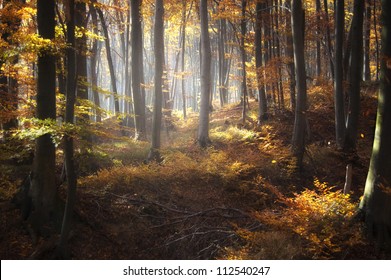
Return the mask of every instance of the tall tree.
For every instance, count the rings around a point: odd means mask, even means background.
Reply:
[[[391,147],[390,143],[391,139],[391,98],[390,94],[391,90],[391,69],[390,65],[391,51],[391,1],[382,0],[382,13],[383,27],[382,36],[381,75],[379,97],[375,136],[369,170],[365,186],[364,195],[360,205],[360,209],[365,212],[365,218],[369,235],[375,240],[379,248],[384,248],[391,249]]]
[[[263,78],[263,73],[261,73],[263,64],[262,53],[262,12],[264,5],[263,3],[257,2],[256,7],[256,14],[255,37],[255,54],[256,64],[257,82],[259,101],[258,99],[259,105],[259,110],[258,123],[260,123],[267,119],[267,103],[265,89],[264,85],[262,82]]]
[[[81,31],[81,36],[77,36],[75,44],[77,52],[76,54],[77,58],[76,61],[77,65],[76,69],[78,78],[77,89],[77,96],[81,99],[88,100],[88,95],[87,72],[87,37],[85,33],[87,32],[87,13],[86,2],[78,0],[79,1],[75,1],[75,24]],[[88,116],[84,116],[84,118],[88,118]]]
[[[360,89],[363,72],[362,70],[363,58],[363,29],[364,7],[364,1],[360,0],[354,0],[354,12],[351,26],[352,38],[355,43],[351,47],[350,62],[348,82],[348,89],[349,101],[347,113],[346,130],[344,145],[346,150],[355,150],[357,141],[358,122],[360,106]]]
[[[95,114],[96,122],[101,122],[102,116],[101,118],[100,102],[98,88],[97,66],[98,58],[98,54],[99,48],[97,39],[93,39],[92,47],[90,57],[90,77],[91,81],[90,82],[92,90],[93,97],[95,108]],[[93,6],[93,4],[90,4],[90,11],[92,22],[94,35],[99,33],[98,28],[98,19],[96,10]]]
[[[74,108],[76,96],[77,81],[76,66],[76,55],[75,51],[76,47],[75,32],[75,0],[68,0],[65,6],[66,10],[67,38],[68,49],[66,54],[67,58],[67,76],[66,103],[65,122],[68,124],[74,124]],[[62,257],[67,257],[68,253],[67,241],[71,227],[72,217],[76,196],[76,189],[77,181],[74,160],[74,140],[72,135],[66,135],[64,142],[65,165],[68,185],[67,197],[61,232],[60,242],[58,247],[59,253]],[[82,56],[77,56],[84,60],[86,59]]]
[[[119,100],[119,96],[117,88],[117,83],[112,56],[111,49],[110,38],[107,24],[104,15],[100,7],[93,7],[95,8],[100,20],[103,32],[105,39],[104,38],[105,43],[106,53],[110,76],[112,91],[113,91],[114,99],[115,113],[118,115],[120,112]]]
[[[345,14],[344,7],[344,0],[340,0],[336,2],[336,10],[335,37],[335,59],[334,64],[335,68],[334,72],[335,76],[334,83],[334,91],[335,113],[335,119],[336,139],[337,145],[340,149],[344,147],[345,133],[345,117],[344,106],[343,71],[343,50]]]
[[[33,207],[30,220],[34,227],[39,231],[43,229],[45,224],[52,222],[56,219],[55,214],[57,192],[55,180],[55,146],[49,133],[40,136],[36,140],[35,155],[33,164],[33,168],[31,192]],[[46,121],[55,121],[56,115],[56,99],[55,95],[56,87],[56,71],[54,50],[49,47],[42,48],[38,56],[38,67],[36,116],[39,120]],[[55,0],[37,0],[37,11],[38,33],[43,39],[54,40],[55,36]]]
[[[370,51],[371,43],[370,45],[371,29],[371,24],[372,10],[370,0],[367,0],[365,6],[366,4],[365,13],[365,26],[364,53],[364,80],[366,81],[370,81],[371,79],[370,64]]]
[[[246,10],[247,2],[246,0],[242,0],[241,15],[241,27],[240,48],[241,57],[242,73],[241,89],[242,91],[242,121],[244,125],[247,117],[247,82],[246,61],[245,39],[247,31],[246,14]]]
[[[306,115],[307,109],[307,100],[306,75],[304,49],[304,29],[305,15],[301,0],[292,0],[292,32],[294,52],[295,69],[297,81],[296,87],[297,97],[295,112],[294,131],[292,141],[292,147],[293,153],[297,160],[297,164],[301,169],[302,165],[302,162],[305,150]]]
[[[154,104],[153,117],[152,140],[152,144],[148,159],[160,161],[160,154],[159,150],[161,145],[160,141],[161,127],[162,116],[163,82],[162,83],[163,75],[164,51],[164,11],[163,0],[155,0],[155,12],[154,35],[155,65],[154,90]]]
[[[142,37],[141,14],[141,0],[130,0],[131,6],[131,22],[132,26],[131,33],[131,55],[132,59],[131,63],[132,69],[132,86],[133,100],[135,119],[135,130],[136,128],[135,137],[137,139],[145,139],[146,137],[145,103],[145,97],[142,90],[143,62]]]
[[[331,36],[329,15],[328,6],[328,1],[326,0],[324,0],[325,17],[326,25],[326,32],[327,50],[329,58],[330,71],[332,79],[334,80],[335,76],[334,74],[335,68],[334,70],[333,51],[331,41]]]
[[[321,4],[320,0],[316,0],[316,22],[317,20],[316,32],[317,36],[316,41],[316,76],[319,77],[320,77],[322,72],[321,65],[321,19],[320,15],[321,11]]]
[[[293,43],[292,30],[290,10],[291,10],[291,0],[287,0],[285,1],[286,13],[286,56],[287,56],[289,60],[287,65],[289,76],[290,101],[290,106],[293,112],[295,110],[296,102],[296,84],[295,67],[294,62]]]
[[[210,143],[209,134],[209,116],[210,102],[211,68],[211,50],[209,33],[208,28],[208,6],[207,0],[200,0],[201,39],[201,93],[200,110],[199,119],[198,138],[198,142],[201,147],[205,147]]]

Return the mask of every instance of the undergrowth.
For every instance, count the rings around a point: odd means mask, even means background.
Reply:
[[[351,201],[351,197],[315,179],[313,189],[306,189],[292,197],[287,197],[274,186],[266,185],[269,194],[274,196],[282,206],[277,210],[265,210],[254,213],[255,217],[270,230],[253,232],[239,230],[240,236],[247,242],[247,246],[237,250],[230,248],[226,250],[227,258],[256,259],[292,259],[305,258],[316,259],[345,258],[349,257],[349,250],[364,243],[360,225],[352,221],[357,209],[357,203]]]

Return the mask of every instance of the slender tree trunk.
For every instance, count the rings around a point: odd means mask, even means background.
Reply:
[[[344,0],[339,0],[336,4],[336,15],[335,38],[335,71],[334,88],[335,110],[335,119],[336,139],[337,145],[340,149],[344,147],[345,131],[345,117],[344,106],[343,71],[343,51],[344,29],[345,16],[344,7]]]
[[[101,122],[102,120],[100,106],[100,102],[98,89],[97,68],[98,47],[98,41],[97,39],[93,39],[92,48],[90,58],[90,71],[91,83],[90,81],[94,101],[95,109],[96,122]],[[98,22],[96,10],[92,7],[91,9],[92,4],[90,4],[90,11],[92,22],[94,35],[99,33],[98,28]]]
[[[68,238],[72,223],[72,218],[76,197],[76,191],[77,181],[74,160],[74,138],[70,135],[66,135],[64,141],[65,166],[66,170],[68,189],[64,215],[62,225],[60,241],[58,248],[61,256],[66,257],[68,256]],[[66,4],[67,13],[67,42],[68,46],[67,53],[67,84],[66,103],[65,122],[72,125],[74,122],[74,108],[76,96],[77,81],[76,66],[76,55],[75,51],[76,47],[75,40],[75,0],[69,0]],[[77,56],[83,59],[86,57]]]
[[[135,119],[135,129],[136,127],[135,138],[141,140],[146,139],[146,128],[145,105],[145,97],[142,91],[142,83],[143,69],[142,65],[143,61],[142,38],[141,15],[141,0],[131,0],[131,20],[132,24],[131,35],[131,43],[132,47],[131,54],[132,59],[131,63],[132,69],[132,86],[133,100]]]
[[[371,26],[371,22],[372,10],[371,6],[370,1],[366,1],[365,18],[365,22],[364,51],[364,80],[367,81],[371,81],[370,62],[370,51],[371,53],[370,46]]]
[[[82,36],[76,38],[76,49],[77,51],[76,56],[77,56],[76,60],[77,66],[76,68],[78,80],[77,87],[77,97],[80,99],[88,100],[88,95],[87,72],[87,55],[86,57],[87,49],[87,36],[83,33],[87,32],[87,14],[86,3],[82,1],[75,1],[75,25],[82,29]],[[83,117],[83,119],[88,119],[88,115]]]
[[[161,127],[162,113],[162,100],[163,94],[162,89],[163,85],[162,81],[163,75],[164,51],[164,11],[163,0],[155,0],[155,12],[154,35],[155,63],[154,93],[154,106],[153,117],[152,140],[152,144],[148,159],[160,161],[160,155],[159,151],[161,143],[160,142]]]
[[[286,54],[289,60],[288,64],[287,64],[289,76],[290,99],[290,107],[293,112],[295,110],[296,102],[296,84],[295,67],[294,63],[293,42],[292,32],[291,17],[289,11],[291,7],[290,0],[286,0],[285,3],[285,7],[287,8],[286,13],[286,30],[287,28],[286,37]]]
[[[181,48],[181,82],[182,102],[182,107],[184,119],[188,118],[187,117],[186,108],[186,101],[185,82],[185,77],[184,73],[185,67],[185,50],[186,44],[186,21],[187,23],[186,14],[186,2],[187,1],[183,0],[182,20],[181,41],[182,39]]]
[[[104,34],[105,40],[105,44],[107,59],[110,75],[112,89],[114,97],[114,102],[116,116],[120,114],[119,97],[117,86],[116,78],[115,74],[114,65],[111,52],[110,39],[108,30],[104,16],[102,10],[99,8],[95,7],[96,10],[98,15],[101,22],[101,26]]]
[[[45,225],[54,223],[57,218],[56,216],[57,192],[55,178],[55,147],[50,134],[45,134],[36,139],[35,155],[33,165],[33,171],[31,192],[33,207],[30,220],[34,228],[42,233]],[[55,56],[51,50],[46,49],[41,51],[38,57],[38,69],[37,92],[36,101],[37,99],[36,117],[41,120],[48,120],[55,121],[56,117],[56,100],[55,96],[56,88],[56,77]],[[43,39],[54,40],[55,36],[55,0],[37,0],[37,11],[38,33]]]
[[[366,228],[370,237],[375,240],[379,250],[387,249],[391,251],[391,193],[390,189],[391,175],[391,113],[391,98],[390,94],[391,90],[391,70],[389,66],[389,59],[391,56],[391,1],[382,0],[382,7],[383,29],[382,33],[381,74],[378,109],[375,136],[369,170],[366,182],[363,199],[360,204],[360,209],[365,212]]]
[[[306,77],[304,49],[304,29],[305,15],[301,0],[292,0],[292,32],[294,52],[294,58],[297,81],[296,89],[297,93],[297,97],[295,113],[294,131],[292,141],[292,147],[293,153],[297,160],[297,164],[301,170],[302,166],[302,163],[305,150],[305,139],[306,125],[307,100]]]
[[[327,49],[329,58],[330,68],[330,72],[333,80],[334,82],[335,76],[334,72],[335,70],[333,58],[333,50],[331,40],[330,22],[329,18],[328,5],[327,0],[324,0],[325,18],[327,24],[326,27],[326,31]]]
[[[201,93],[200,112],[199,119],[198,138],[198,142],[201,147],[205,147],[210,143],[209,134],[209,109],[210,89],[211,81],[210,83],[211,71],[211,50],[209,34],[208,29],[209,26],[208,21],[208,13],[207,0],[200,0],[200,7],[201,29]]]
[[[242,113],[242,123],[245,124],[247,116],[247,83],[246,62],[245,40],[245,39],[247,31],[246,22],[246,10],[247,2],[246,0],[242,0],[241,29],[241,33],[240,48],[241,52],[242,74],[242,82],[241,86],[242,90],[242,106],[243,104]]]
[[[377,29],[378,28],[377,19],[376,12],[377,14],[377,4],[376,6],[377,0],[373,0],[373,12],[374,30],[375,34],[376,50],[376,81],[380,80],[379,79],[380,61],[381,60],[380,53],[380,46]]]
[[[352,39],[356,42],[352,45],[350,61],[349,90],[349,100],[346,127],[345,149],[352,151],[356,149],[358,125],[360,106],[360,92],[362,76],[363,46],[363,26],[364,6],[364,2],[361,0],[355,0],[354,5],[354,12],[352,24]]]
[[[320,0],[316,0],[316,10],[317,16],[316,14],[317,24],[317,28],[316,32],[317,36],[316,43],[316,75],[317,77],[321,77],[322,73],[321,64],[321,20],[320,14],[321,12],[321,4]]]
[[[258,2],[256,5],[256,13],[255,36],[255,55],[256,63],[257,83],[259,99],[259,109],[258,124],[262,123],[263,121],[267,119],[267,103],[265,89],[263,82],[263,76],[262,69],[263,65],[262,52],[262,16],[263,4]]]

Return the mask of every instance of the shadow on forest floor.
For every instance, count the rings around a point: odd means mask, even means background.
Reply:
[[[351,222],[363,190],[372,144],[376,112],[376,98],[367,94],[362,97],[362,112],[359,131],[358,152],[353,156],[337,151],[334,142],[334,115],[328,95],[317,93],[315,88],[310,94],[311,106],[308,113],[310,130],[303,172],[298,174],[289,149],[294,115],[288,111],[274,112],[262,126],[256,126],[256,105],[253,101],[246,126],[240,124],[241,107],[231,105],[211,113],[210,136],[213,144],[207,149],[200,149],[195,142],[197,119],[193,114],[185,121],[178,119],[174,122],[175,130],[163,132],[164,144],[161,163],[142,163],[148,154],[149,144],[144,142],[112,140],[107,143],[102,143],[87,152],[78,155],[79,185],[74,228],[70,238],[71,257],[75,259],[212,259],[216,258],[241,259],[367,259],[386,258],[385,255],[375,253],[371,245],[363,237],[361,224]],[[0,259],[25,259],[44,246],[46,240],[42,240],[34,247],[24,226],[18,209],[4,209],[1,213]],[[351,196],[341,194],[345,176],[345,168],[348,163],[353,163],[353,184]],[[19,181],[27,171],[19,170],[18,165],[8,165],[10,177],[2,178],[2,182]],[[15,186],[3,186],[2,200],[9,198]],[[61,194],[65,192],[65,186],[61,186]],[[48,258],[43,253],[40,258]]]

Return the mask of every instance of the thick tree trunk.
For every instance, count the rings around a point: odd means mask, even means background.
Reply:
[[[154,91],[154,106],[153,117],[152,140],[152,144],[150,152],[148,156],[148,160],[155,160],[160,161],[160,155],[159,150],[161,145],[160,140],[161,129],[162,113],[162,104],[163,94],[162,90],[163,84],[162,80],[163,76],[164,50],[164,11],[163,0],[156,0],[155,5],[155,12],[154,35],[155,63]]]
[[[381,85],[379,93],[379,99],[375,136],[371,160],[363,198],[359,208],[365,212],[367,228],[369,234],[376,242],[379,249],[386,249],[391,250],[391,189],[390,185],[391,179],[391,116],[391,98],[390,94],[391,90],[391,69],[389,66],[389,59],[391,56],[391,1],[382,0],[382,9],[383,27],[382,36]]]
[[[33,207],[30,220],[34,228],[41,232],[46,224],[51,224],[57,218],[56,215],[57,190],[55,180],[55,147],[50,134],[46,134],[36,139],[36,144],[34,161],[33,166],[33,174],[31,192]],[[56,79],[55,56],[51,50],[45,49],[39,54],[38,59],[37,102],[36,117],[41,120],[48,120],[55,121],[56,117]],[[37,0],[37,12],[38,32],[41,37],[45,39],[54,40],[55,36],[55,0]]]
[[[200,7],[201,29],[201,91],[200,112],[199,119],[198,138],[198,142],[201,147],[205,147],[210,143],[209,134],[209,115],[210,105],[211,65],[211,50],[209,34],[208,29],[208,13],[207,0],[200,0]]]
[[[352,45],[350,61],[349,88],[349,100],[346,127],[345,142],[345,149],[353,152],[356,148],[358,125],[360,106],[360,90],[362,77],[363,45],[363,25],[364,5],[364,1],[360,0],[355,0],[354,5],[354,12],[352,24],[352,39],[356,42]]]
[[[297,97],[295,113],[294,131],[292,141],[292,147],[293,153],[297,160],[297,165],[301,170],[303,157],[305,150],[305,142],[306,122],[307,100],[306,75],[304,49],[304,23],[305,15],[301,0],[292,0],[292,32],[294,52],[294,58],[297,81],[296,89],[297,93]]]

